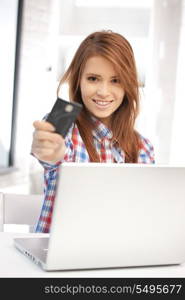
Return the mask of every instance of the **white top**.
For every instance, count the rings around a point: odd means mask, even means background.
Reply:
[[[50,278],[53,277],[76,278],[80,277],[83,278],[100,277],[105,278],[118,277],[122,278],[135,277],[141,278],[154,277],[185,277],[185,264],[169,266],[151,267],[123,268],[117,269],[104,270],[100,269],[100,270],[69,271],[61,272],[63,271],[47,272],[43,271],[39,266],[35,264],[31,261],[25,256],[16,249],[13,244],[13,238],[19,236],[24,237],[24,234],[7,233],[1,232],[0,235],[0,278],[5,277],[42,277],[46,277]],[[30,236],[42,236],[43,234],[38,234],[31,233]]]

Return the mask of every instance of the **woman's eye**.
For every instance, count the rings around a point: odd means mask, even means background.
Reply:
[[[120,83],[120,80],[117,78],[115,78],[111,80],[113,81],[111,82],[116,83]]]
[[[87,79],[90,81],[96,81],[98,79],[94,76],[89,76]]]

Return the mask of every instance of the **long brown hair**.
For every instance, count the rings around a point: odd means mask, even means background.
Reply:
[[[69,85],[69,94],[70,100],[83,104],[80,86],[80,81],[86,62],[90,57],[99,55],[107,59],[113,64],[119,75],[125,93],[123,101],[119,108],[113,113],[111,120],[111,128],[114,140],[118,141],[119,145],[123,150],[125,154],[125,159],[127,163],[137,163],[140,144],[139,134],[134,129],[135,122],[139,109],[139,86],[134,56],[132,48],[128,41],[120,34],[109,31],[101,31],[99,32],[95,32],[86,37],[80,45],[69,67],[60,81],[57,92],[59,93],[60,86],[66,81]],[[89,113],[84,105],[83,105],[83,109],[76,122],[82,138],[89,154],[90,160],[93,162],[100,162],[100,158],[94,146],[92,133],[93,123]]]

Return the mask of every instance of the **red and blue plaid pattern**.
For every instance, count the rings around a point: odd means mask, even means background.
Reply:
[[[56,190],[56,183],[58,174],[59,166],[62,162],[90,162],[88,153],[81,137],[78,129],[76,125],[73,125],[70,129],[65,139],[66,147],[66,153],[64,159],[53,165],[40,161],[44,168],[45,190],[44,188],[45,197],[40,216],[36,229],[36,232],[42,232],[47,233],[50,231],[50,227],[53,208]],[[96,119],[96,129],[92,131],[95,146],[97,151],[100,154],[101,162],[112,163],[125,163],[125,156],[123,150],[119,148],[118,143],[110,141],[112,137],[112,132],[102,123]],[[144,138],[140,135],[141,141],[141,147],[139,155],[138,163],[147,164],[154,163],[154,150],[149,140]]]

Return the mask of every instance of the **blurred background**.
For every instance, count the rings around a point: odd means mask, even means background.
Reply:
[[[137,120],[136,128],[153,143],[155,150],[156,164],[185,165],[185,140],[184,136],[185,122],[185,18],[185,0],[47,0],[0,0],[0,7],[0,97],[0,191],[14,193],[42,193],[43,185],[43,169],[36,160],[30,154],[33,130],[32,124],[34,120],[42,119],[45,114],[49,112],[56,99],[56,91],[59,79],[69,64],[74,53],[82,40],[93,31],[110,29],[123,35],[128,39],[132,46],[134,51],[141,85],[140,90],[141,103],[140,114]],[[68,100],[67,86],[64,86],[59,93]]]

